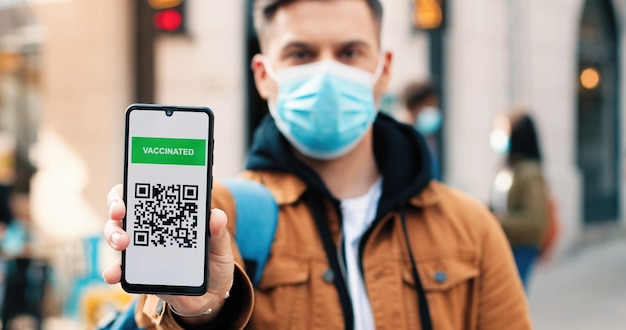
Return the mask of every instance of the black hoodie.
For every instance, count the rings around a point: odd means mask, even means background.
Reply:
[[[420,193],[429,183],[432,177],[430,165],[430,155],[424,139],[413,127],[399,123],[383,113],[379,113],[374,123],[373,147],[378,168],[383,178],[383,189],[377,212],[376,219],[405,204],[412,197]],[[268,170],[292,173],[301,179],[314,191],[332,200],[337,201],[330,193],[318,175],[295,156],[289,143],[278,130],[271,115],[267,115],[256,130],[253,143],[249,153],[246,168],[250,170]]]

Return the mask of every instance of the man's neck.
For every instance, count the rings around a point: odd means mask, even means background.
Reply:
[[[338,199],[343,199],[357,197],[366,194],[370,187],[380,178],[380,174],[376,164],[373,148],[373,131],[370,129],[356,147],[344,156],[336,159],[323,161],[302,157],[302,160],[316,172],[317,172],[331,193]]]

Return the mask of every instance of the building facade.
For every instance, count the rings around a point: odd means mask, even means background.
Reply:
[[[392,80],[386,103],[387,111],[396,111],[400,105],[393,102],[406,82],[430,78],[433,60],[440,61],[444,98],[444,127],[441,140],[445,182],[474,196],[483,203],[488,203],[493,177],[504,159],[490,148],[489,139],[493,118],[517,105],[526,106],[537,121],[544,154],[546,171],[563,220],[560,247],[562,252],[576,242],[587,229],[598,223],[621,227],[624,209],[624,130],[626,122],[622,115],[625,104],[620,97],[626,90],[621,81],[625,71],[623,51],[626,0],[506,0],[446,0],[444,10],[445,26],[441,33],[441,58],[433,59],[431,34],[413,27],[411,1],[383,0],[385,11],[383,26],[383,47],[394,52]],[[33,215],[42,228],[52,236],[65,238],[100,233],[106,214],[105,196],[110,187],[122,180],[123,162],[124,108],[134,102],[133,89],[135,78],[132,59],[135,48],[133,7],[128,1],[34,0],[27,4],[42,29],[39,51],[41,57],[37,135],[33,143],[38,171],[32,181]],[[235,175],[242,169],[252,128],[265,108],[255,95],[250,79],[249,58],[258,50],[250,23],[249,0],[215,1],[186,0],[186,34],[158,35],[155,40],[155,103],[207,105],[215,111],[215,175],[218,179]]]

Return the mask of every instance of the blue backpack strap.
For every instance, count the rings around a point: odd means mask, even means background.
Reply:
[[[236,219],[235,239],[244,260],[248,276],[252,279],[253,285],[257,285],[262,275],[267,260],[269,256],[277,225],[278,219],[278,206],[273,196],[266,187],[261,184],[245,179],[230,179],[224,181],[234,198],[235,203]]]

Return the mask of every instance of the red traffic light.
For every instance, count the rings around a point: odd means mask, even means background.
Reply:
[[[153,21],[154,26],[159,30],[169,32],[173,32],[181,28],[182,22],[182,17],[180,12],[174,9],[168,9],[166,10],[160,11],[154,14]]]

